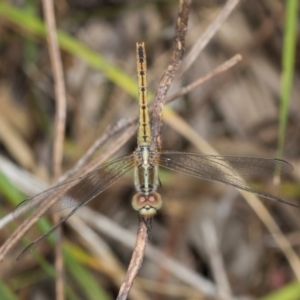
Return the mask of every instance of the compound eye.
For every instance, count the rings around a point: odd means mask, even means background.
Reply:
[[[135,194],[132,199],[132,205],[133,209],[137,211],[142,215],[148,216],[156,214],[156,211],[160,209],[162,206],[162,200],[160,194],[154,192],[147,195],[140,193]]]
[[[143,208],[144,205],[145,207],[147,200],[146,195],[145,195],[141,193],[137,193],[133,196],[131,204],[134,210],[139,211]]]
[[[161,195],[155,192],[152,192],[152,193],[148,195],[148,201],[149,205],[150,205],[157,210],[161,209],[163,202],[161,198]]]

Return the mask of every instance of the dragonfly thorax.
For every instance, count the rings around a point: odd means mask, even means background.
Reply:
[[[153,152],[150,147],[146,146],[141,146],[136,149],[135,154],[135,158],[136,164],[135,162],[134,178],[134,182],[136,191],[145,194],[149,194],[156,191],[159,184],[158,173],[158,167],[155,161],[155,156]]]
[[[149,217],[155,215],[157,212],[162,206],[162,200],[160,194],[159,194],[155,192],[148,194],[138,193],[133,196],[132,201],[132,206],[134,210],[138,211],[140,215],[147,216]]]

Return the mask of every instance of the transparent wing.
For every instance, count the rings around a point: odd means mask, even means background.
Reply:
[[[51,206],[45,213],[45,214],[59,211],[68,208],[84,205],[106,189],[121,177],[121,176],[132,168],[134,164],[133,155],[122,157],[104,165],[82,177],[80,177],[74,180],[60,184],[20,203],[16,208],[13,213],[15,219],[23,215],[27,212],[33,213],[39,209],[42,205],[54,197],[60,196],[60,199]]]
[[[285,201],[280,198],[254,188],[248,185],[240,176],[273,176],[277,170],[282,174],[288,174],[292,172],[293,168],[288,162],[278,159],[272,159],[253,157],[218,156],[201,154],[196,153],[168,151],[163,151],[159,153],[158,165],[171,170],[177,171],[203,179],[227,184],[272,200],[298,207],[298,206]]]
[[[120,178],[125,173],[134,167],[134,157],[132,155],[117,159],[89,173],[83,177],[57,186],[46,191],[30,199],[23,201],[15,210],[14,215],[18,216],[28,210],[35,211],[41,207],[45,201],[49,201],[49,197],[57,196],[57,194],[62,194],[62,198],[57,202],[61,203],[51,208],[51,211],[68,207],[74,207],[72,211],[65,216],[48,231],[24,249],[18,257],[17,260],[22,258],[33,250],[62,223],[75,213],[77,209],[84,205],[106,189]]]

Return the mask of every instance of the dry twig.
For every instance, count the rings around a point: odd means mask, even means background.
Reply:
[[[200,85],[211,79],[216,76],[226,71],[231,68],[235,65],[242,60],[242,56],[239,54],[237,54],[230,59],[226,61],[222,64],[211,71],[207,74],[205,76],[201,77],[190,84],[189,85],[182,88],[178,91],[171,95],[166,99],[165,103],[168,103],[188,93]]]
[[[140,216],[139,219],[139,225],[135,244],[131,260],[128,268],[126,274],[125,278],[122,284],[118,295],[117,300],[123,300],[127,299],[127,297],[133,284],[133,282],[141,266],[146,248],[147,242],[149,238],[149,232],[151,224],[152,219],[151,217],[147,219]]]
[[[176,74],[182,60],[185,48],[185,38],[187,29],[188,19],[191,4],[191,0],[179,0],[179,10],[176,25],[171,61],[161,79],[154,100],[152,115],[152,147],[155,149],[161,149],[161,138],[160,136],[162,124],[162,112],[166,96],[172,81]],[[148,222],[151,223],[151,219],[145,219],[140,216],[139,227],[137,234],[136,242],[132,257],[123,283],[119,291],[118,300],[123,300],[127,298],[134,280],[142,263],[148,239]]]
[[[175,34],[173,45],[171,60],[164,73],[161,79],[156,92],[154,100],[152,115],[152,142],[155,149],[160,149],[162,144],[161,139],[162,117],[162,113],[165,100],[168,91],[173,80],[177,73],[179,67],[182,61],[185,49],[185,37],[187,29],[189,12],[191,4],[191,0],[179,0],[179,11],[176,23]]]

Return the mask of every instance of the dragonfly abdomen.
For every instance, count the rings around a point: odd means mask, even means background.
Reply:
[[[137,140],[139,146],[150,146],[151,142],[151,136],[150,123],[148,107],[147,92],[147,74],[146,55],[145,50],[144,43],[137,43],[136,48],[137,46],[137,65],[139,93],[139,123],[138,136]]]

